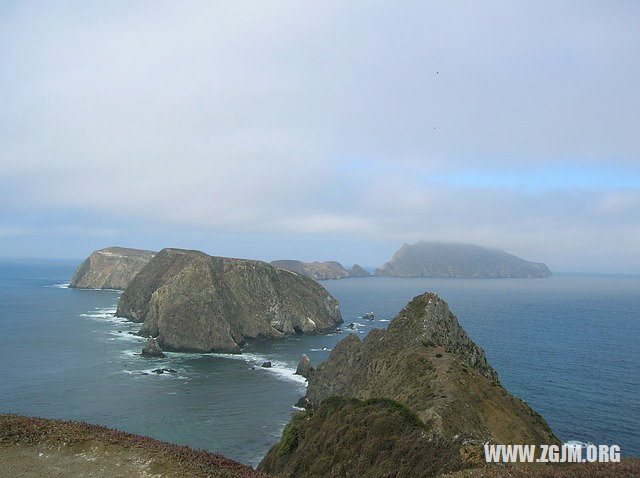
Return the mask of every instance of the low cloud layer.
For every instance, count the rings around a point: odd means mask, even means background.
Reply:
[[[640,6],[633,2],[538,2],[527,6],[510,2],[408,2],[399,7],[380,2],[345,5],[341,2],[323,2],[318,6],[278,0],[274,2],[110,2],[70,2],[58,6],[12,1],[0,7],[0,237],[1,256],[80,256],[90,249],[117,242],[149,248],[142,239],[206,249],[217,243],[216,252],[272,258],[297,255],[379,265],[403,242],[432,239],[481,243],[545,262],[557,270],[639,271],[640,265],[640,65],[640,43],[636,41]]]

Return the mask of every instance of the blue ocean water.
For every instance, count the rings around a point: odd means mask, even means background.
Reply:
[[[292,373],[302,352],[308,354],[315,365],[327,357],[331,348],[350,331],[322,336],[301,336],[279,341],[260,341],[249,344],[241,356],[170,353],[166,359],[146,359],[139,356],[144,341],[132,334],[139,326],[113,316],[120,292],[66,289],[66,285],[77,263],[43,262],[0,262],[0,412],[82,420],[220,453],[255,466],[270,447],[276,443],[297,399],[304,394],[305,382]],[[621,445],[623,455],[640,455],[640,276],[557,275],[548,279],[424,279],[369,278],[321,282],[340,302],[345,324],[355,322],[357,335],[364,337],[372,327],[382,328],[412,297],[425,291],[434,291],[446,300],[472,339],[485,349],[504,386],[542,414],[561,439]],[[373,322],[357,319],[369,310],[376,314]],[[176,373],[154,374],[156,368],[172,368]],[[275,365],[271,369],[259,367],[266,359]]]

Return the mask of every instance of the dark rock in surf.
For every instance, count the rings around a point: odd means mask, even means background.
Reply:
[[[150,358],[160,358],[165,357],[165,354],[163,353],[161,348],[153,337],[149,337],[145,346],[142,352],[142,356]]]

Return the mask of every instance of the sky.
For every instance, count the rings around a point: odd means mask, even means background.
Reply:
[[[0,257],[83,258],[96,248],[117,245],[157,250],[163,247],[195,248],[216,255],[265,259],[338,260],[347,265],[381,266],[404,243],[425,240],[465,242],[503,249],[526,259],[545,262],[554,271],[640,273],[640,1],[404,1],[303,2],[297,1],[85,1],[38,2],[9,0],[0,3]]]

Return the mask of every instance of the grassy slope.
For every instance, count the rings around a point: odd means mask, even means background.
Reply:
[[[216,454],[195,450],[189,447],[174,445],[145,437],[84,423],[11,415],[0,415],[0,476],[92,476],[105,477],[118,476],[206,477],[234,478],[267,476],[249,467]]]

